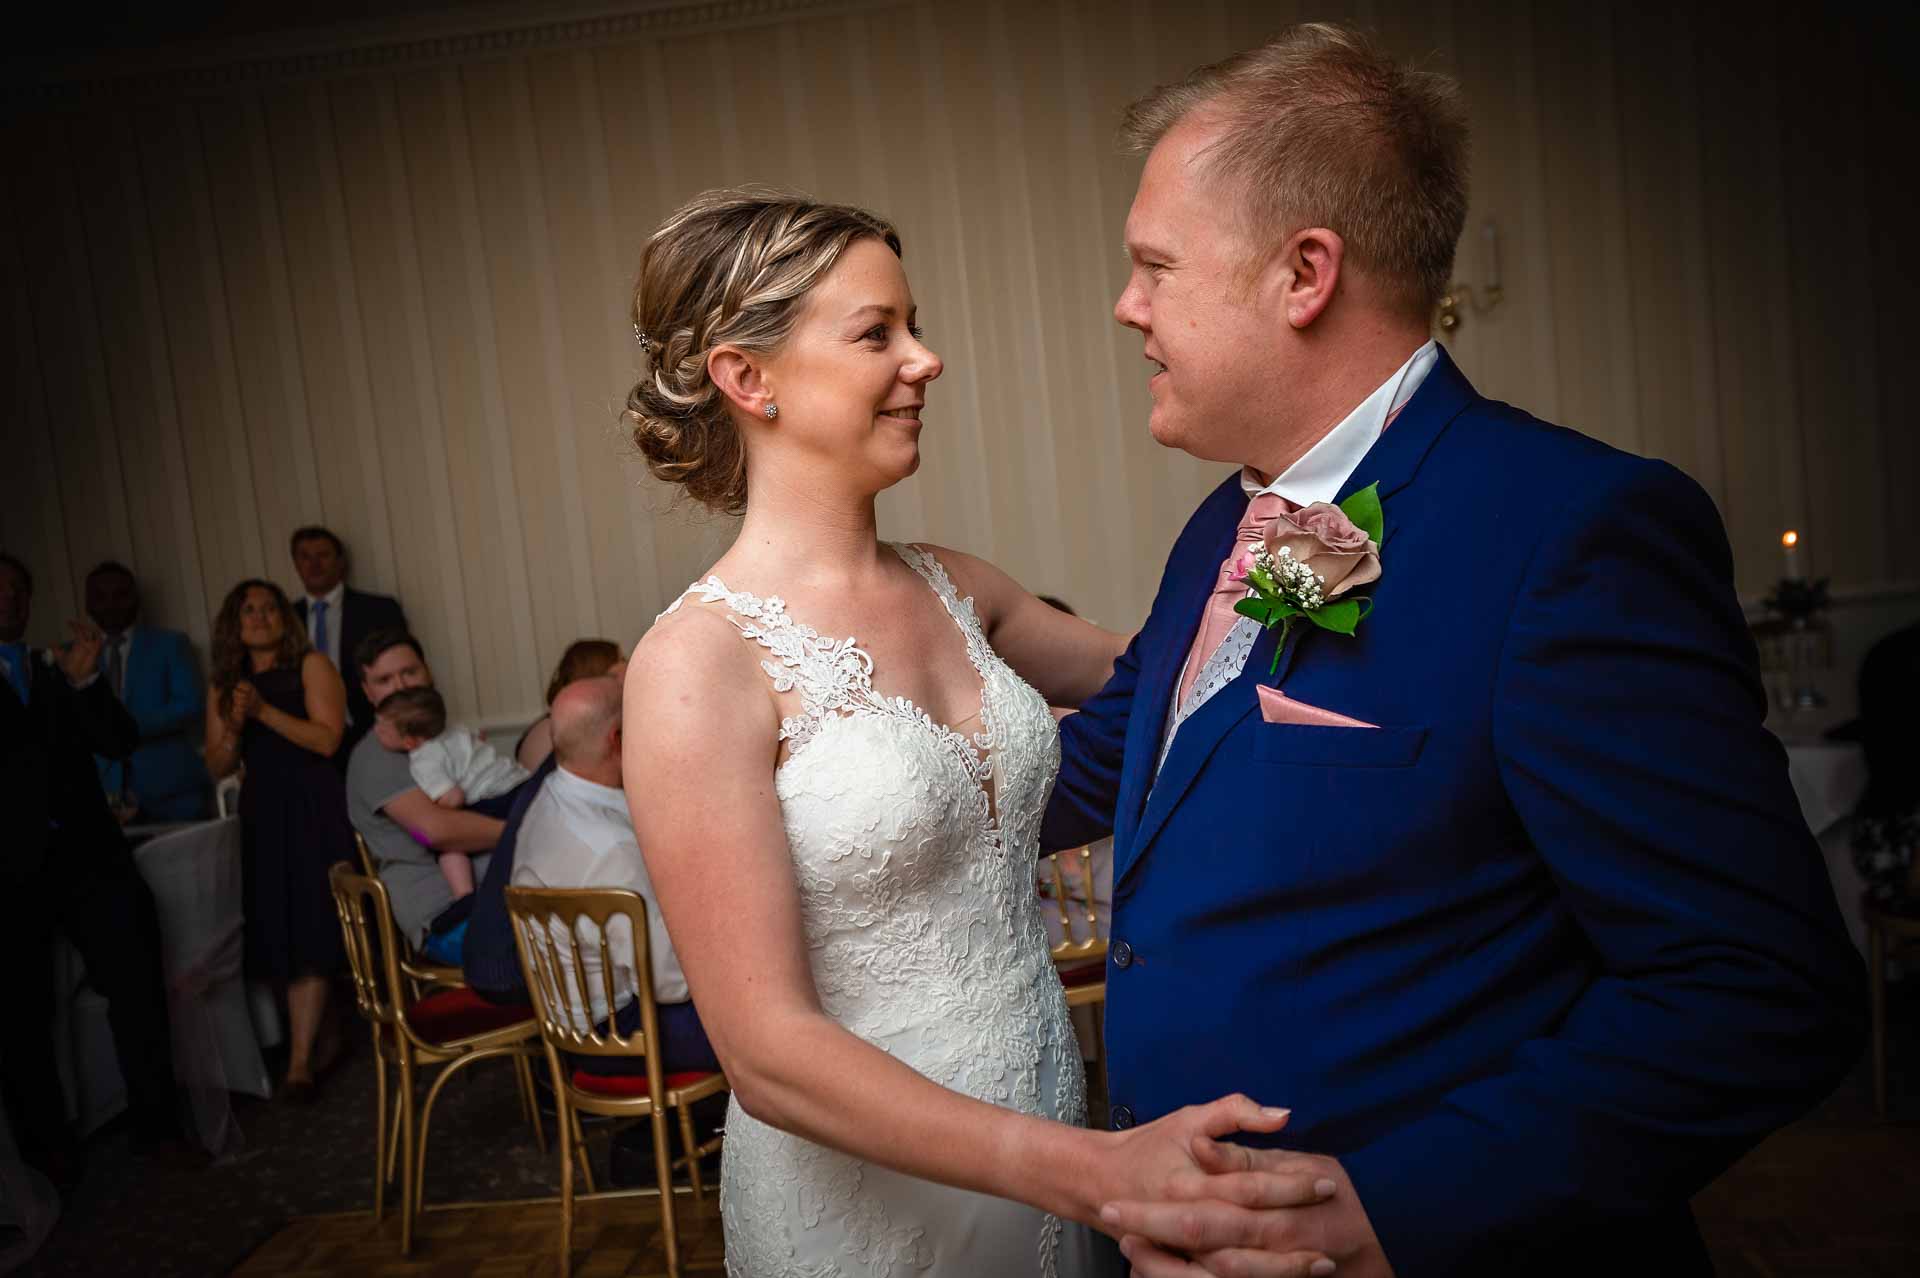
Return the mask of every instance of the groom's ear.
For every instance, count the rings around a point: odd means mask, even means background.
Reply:
[[[1289,324],[1295,329],[1305,329],[1315,321],[1331,302],[1339,283],[1344,264],[1344,241],[1339,234],[1323,227],[1309,227],[1295,233],[1275,260],[1273,268],[1276,273],[1273,283],[1279,290],[1281,306]]]
[[[766,404],[773,402],[773,395],[758,361],[754,356],[736,346],[721,344],[709,352],[707,363],[710,378],[728,400],[751,417],[758,418],[764,414]]]

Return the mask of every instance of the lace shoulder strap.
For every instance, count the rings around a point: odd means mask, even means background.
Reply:
[[[798,690],[803,707],[800,714],[783,718],[779,735],[795,753],[811,739],[827,716],[844,712],[858,696],[871,697],[872,660],[851,638],[837,639],[825,636],[788,615],[784,599],[729,590],[716,575],[688,587],[660,616],[671,614],[690,598],[701,604],[721,605],[742,637],[763,646],[771,655],[760,663],[778,693]]]
[[[928,582],[963,635],[970,660],[983,677],[987,672],[986,662],[992,653],[971,596],[962,597],[938,558],[924,547],[911,543],[889,543],[905,562]]]

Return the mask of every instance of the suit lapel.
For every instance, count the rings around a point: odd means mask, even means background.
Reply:
[[[1387,502],[1391,495],[1412,482],[1422,462],[1448,423],[1476,396],[1472,388],[1441,345],[1436,363],[1394,423],[1382,433],[1346,480],[1335,501],[1343,501],[1372,482],[1378,484],[1386,522],[1383,537],[1391,537],[1394,523],[1392,508]]]
[[[1261,633],[1240,676],[1217,693],[1180,727],[1157,779],[1153,775],[1174,682],[1193,637],[1211,580],[1205,571],[1225,555],[1240,513],[1235,509],[1231,523],[1221,527],[1213,561],[1187,575],[1196,583],[1180,600],[1191,620],[1178,631],[1178,646],[1160,645],[1152,665],[1144,671],[1129,734],[1119,816],[1130,824],[1133,812],[1140,812],[1137,830],[1119,829],[1116,887],[1145,855],[1226,735],[1257,709],[1256,684],[1276,686],[1285,679],[1311,623],[1297,625],[1274,675],[1268,675],[1279,633],[1277,629]],[[1412,482],[1420,465],[1446,427],[1476,396],[1442,345],[1433,369],[1393,424],[1378,439],[1337,494],[1340,501],[1375,482],[1384,505],[1383,552],[1399,527],[1389,498]],[[1392,571],[1383,556],[1383,571]]]
[[[1212,535],[1199,538],[1207,558],[1204,563],[1184,562],[1176,568],[1176,584],[1165,605],[1171,618],[1166,639],[1148,648],[1130,717],[1115,827],[1117,857],[1116,876],[1131,858],[1132,834],[1138,827],[1154,781],[1154,770],[1174,688],[1200,622],[1201,613],[1211,589],[1213,570],[1226,555],[1239,520],[1239,510],[1225,502]]]
[[[1167,724],[1167,706],[1196,631],[1200,626],[1200,611],[1210,592],[1210,584],[1202,572],[1183,572],[1179,587],[1169,604],[1175,618],[1186,618],[1169,629],[1168,641],[1150,649],[1133,702],[1133,712],[1127,721],[1127,752],[1119,780],[1119,800],[1114,827],[1116,848],[1130,848],[1149,792],[1154,786],[1154,762],[1160,758],[1160,737]],[[1120,860],[1132,860],[1123,853]]]
[[[1146,855],[1174,809],[1178,806],[1224,738],[1256,709],[1255,684],[1267,681],[1279,633],[1277,629],[1260,633],[1241,674],[1209,699],[1183,723],[1176,734],[1158,778],[1153,779],[1140,826],[1125,864],[1116,866],[1116,885]],[[1290,650],[1297,645],[1297,635],[1289,644]]]
[[[10,678],[0,677],[0,724],[5,724],[5,738],[10,744],[17,739],[25,739],[28,706],[23,703]],[[30,648],[28,680],[32,680]]]

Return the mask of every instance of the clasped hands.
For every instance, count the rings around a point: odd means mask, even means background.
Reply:
[[[242,730],[247,719],[257,717],[262,705],[257,689],[249,680],[242,679],[233,687],[226,715],[229,727],[236,733]]]
[[[1188,1107],[1121,1136],[1122,1156],[1133,1169],[1122,1192],[1141,1196],[1110,1198],[1099,1209],[1099,1227],[1121,1238],[1121,1248],[1138,1278],[1300,1278],[1333,1274],[1391,1278],[1392,1271],[1362,1206],[1338,1159],[1283,1149],[1253,1149],[1223,1140],[1234,1132],[1272,1134],[1284,1127],[1290,1111],[1260,1107],[1245,1096],[1234,1095],[1203,1105]]]

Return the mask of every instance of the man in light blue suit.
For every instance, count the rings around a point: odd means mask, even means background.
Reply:
[[[85,582],[86,610],[105,635],[100,672],[139,726],[139,745],[127,760],[96,759],[102,786],[109,798],[123,803],[131,796],[137,821],[183,821],[204,818],[208,811],[209,778],[198,750],[204,713],[202,684],[188,637],[180,632],[137,624],[140,604],[137,583],[129,568],[110,560],[93,567]]]
[[[1233,468],[1179,534],[1149,616],[1105,689],[1062,723],[1063,766],[1042,836],[1049,848],[1116,839],[1106,1042],[1113,1125],[1122,1129],[1235,1088],[1293,1113],[1284,1132],[1201,1150],[1211,1169],[1310,1177],[1327,1195],[1311,1208],[1261,1209],[1257,1199],[1108,1205],[1135,1273],[1401,1275],[1711,1273],[1688,1208],[1689,1198],[1768,1133],[1818,1103],[1857,1059],[1864,1028],[1864,977],[1771,735],[1724,532],[1710,498],[1684,475],[1481,397],[1427,331],[1466,217],[1465,114],[1449,81],[1401,67],[1353,32],[1305,27],[1135,103],[1125,132],[1148,156],[1125,232],[1133,269],[1115,316],[1144,335],[1156,441]],[[1238,612],[1247,545],[1293,546],[1315,572],[1361,580],[1372,610],[1345,634],[1300,621],[1289,640]],[[1368,550],[1331,506],[1373,487],[1384,512]]]

